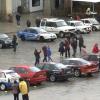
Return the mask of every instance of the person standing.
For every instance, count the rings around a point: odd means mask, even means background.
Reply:
[[[43,54],[44,55],[43,62],[47,62],[47,46],[45,44],[42,48]]]
[[[26,22],[27,27],[30,27],[31,25],[31,21],[28,19]]]
[[[15,80],[12,86],[12,91],[14,98],[14,100],[19,100],[19,91],[18,82]]]
[[[34,52],[35,58],[35,66],[40,63],[40,55],[41,51],[38,51],[36,48]]]
[[[22,95],[22,99],[25,100],[29,100],[28,91],[29,93],[29,88],[26,81],[24,79],[20,78],[19,81],[19,89]]]
[[[63,56],[65,51],[64,46],[64,42],[62,40],[59,45],[59,48],[60,56],[64,57]]]
[[[19,12],[17,12],[16,15],[16,19],[17,25],[20,25],[20,20],[21,16]]]
[[[13,35],[12,43],[13,47],[13,51],[16,52],[17,40],[17,36],[15,35]]]
[[[67,56],[70,57],[70,44],[68,39],[66,39],[64,43],[65,51],[65,56],[67,59]]]
[[[40,26],[41,18],[37,17],[35,21],[37,27],[39,27]]]
[[[79,46],[80,52],[81,54],[81,49],[84,45],[84,40],[82,35],[81,33],[78,39],[79,41]]]
[[[71,44],[73,51],[73,55],[71,56],[76,57],[77,45],[77,37],[72,37],[71,40]]]
[[[49,62],[50,60],[53,61],[51,57],[52,51],[51,53],[51,48],[49,46],[48,44],[47,51],[47,57]]]

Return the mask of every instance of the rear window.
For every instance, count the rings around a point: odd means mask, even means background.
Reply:
[[[35,67],[30,67],[29,69],[34,72],[39,72],[41,70],[39,68]]]

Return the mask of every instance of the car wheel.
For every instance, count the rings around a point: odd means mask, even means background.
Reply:
[[[56,77],[54,75],[50,75],[49,79],[51,82],[55,82],[56,81]]]
[[[6,90],[6,85],[2,83],[1,85],[0,83],[0,90],[2,91]]]
[[[44,38],[42,37],[40,37],[40,41],[44,41]]]
[[[64,36],[64,32],[60,32],[59,35],[60,38],[63,38]]]
[[[21,36],[21,40],[24,41],[25,41],[25,36]]]
[[[96,31],[97,29],[97,28],[93,26],[92,29],[92,31]]]
[[[74,71],[74,75],[75,77],[79,77],[81,74],[80,70],[76,69]]]

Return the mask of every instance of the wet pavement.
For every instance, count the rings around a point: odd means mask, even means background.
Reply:
[[[96,74],[91,77],[73,78],[68,81],[64,82],[53,82],[55,83],[48,82],[44,83],[40,86],[36,87],[31,87],[31,90],[29,94],[30,100],[63,100],[61,99],[66,100],[100,100],[100,73],[99,73],[97,74]],[[27,41],[21,41],[19,38],[18,40],[18,44],[17,51],[15,54],[12,49],[13,48],[7,49],[0,49],[0,69],[7,69],[10,67],[18,65],[29,65],[33,66],[34,64],[34,50],[35,48],[42,49],[40,48],[44,45],[48,45],[51,47],[52,51],[52,57],[54,61],[60,61],[60,56],[58,50],[59,42],[63,40],[61,39],[57,39],[56,41],[52,42],[45,42]],[[93,32],[90,34],[85,34],[83,35],[85,42],[86,48],[88,53],[91,53],[94,43],[98,43],[100,48],[100,32]],[[0,32],[14,32],[13,34],[18,30],[24,27],[27,27],[25,26],[24,17],[23,19],[22,26],[18,27],[15,22],[13,23],[0,23],[0,28]],[[3,92],[2,94],[0,91],[0,100],[7,100],[9,97],[9,100],[13,100],[13,95],[10,93]],[[79,48],[77,48],[77,57],[79,57]],[[43,55],[41,52],[41,62],[43,58]],[[10,34],[8,35],[12,37],[12,34]],[[21,98],[21,94],[20,96],[20,100],[22,100]],[[71,50],[71,55],[72,53],[72,48]],[[31,18],[32,20],[32,15]],[[26,16],[25,18],[27,18]],[[33,23],[34,25],[34,22]]]

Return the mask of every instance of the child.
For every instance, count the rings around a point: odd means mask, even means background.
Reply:
[[[100,52],[100,50],[98,46],[98,43],[95,43],[92,50],[92,53],[96,54]]]

